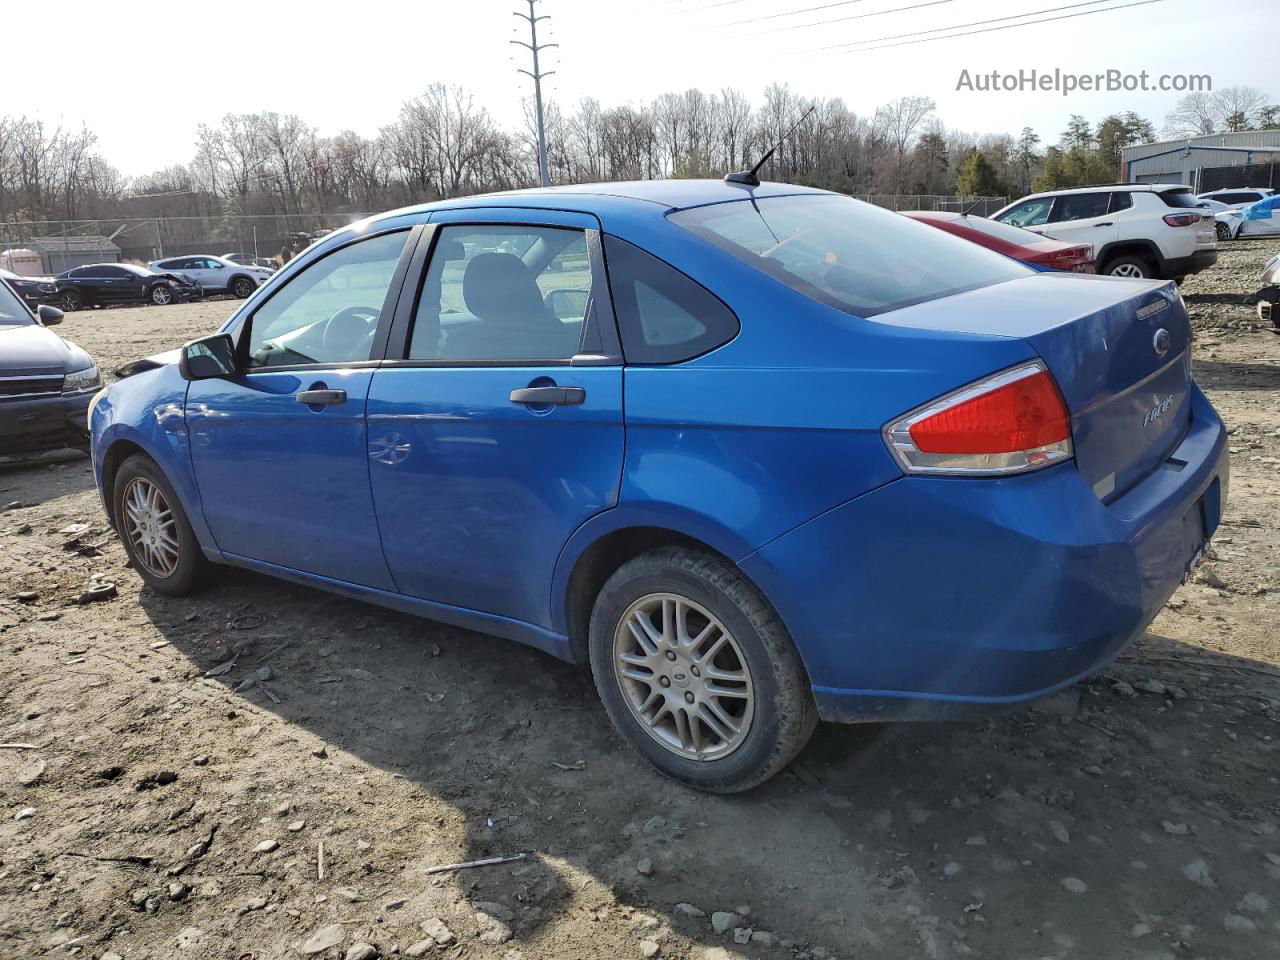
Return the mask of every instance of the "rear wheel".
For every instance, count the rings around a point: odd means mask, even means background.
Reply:
[[[154,286],[150,293],[150,302],[155,305],[168,305],[172,303],[174,299],[174,295],[172,289],[165,284],[161,283]]]
[[[1103,271],[1107,275],[1126,278],[1137,279],[1151,278],[1156,275],[1149,261],[1139,256],[1125,255],[1113,259],[1109,261]]]
[[[61,308],[66,312],[79,311],[83,306],[83,299],[79,291],[73,289],[69,289],[62,292],[60,299]]]
[[[245,277],[236,277],[231,284],[231,291],[233,296],[240,299],[245,299],[254,291],[255,287],[253,281]]]
[[[156,464],[145,456],[135,455],[124,462],[116,473],[113,488],[113,513],[117,530],[133,566],[147,585],[165,594],[176,596],[184,595],[196,588],[209,572],[211,565],[201,550],[181,505],[173,489]]]
[[[629,561],[611,576],[597,596],[590,621],[590,658],[597,689],[609,715],[621,734],[663,774],[687,785],[718,793],[740,792],[760,784],[784,768],[806,744],[816,725],[816,712],[805,671],[783,624],[766,600],[731,564],[711,554],[674,547],[656,550]]]

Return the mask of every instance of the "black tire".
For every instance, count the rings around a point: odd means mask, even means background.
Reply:
[[[176,298],[174,291],[167,284],[161,283],[157,283],[150,290],[148,296],[149,302],[153,305],[162,306],[169,305],[175,302]]]
[[[148,457],[139,454],[127,458],[114,475],[112,495],[115,526],[134,569],[146,584],[159,592],[172,596],[181,596],[191,593],[205,582],[213,567],[203,554],[180,502],[171,485],[158,466]],[[151,484],[157,489],[171,513],[177,538],[178,559],[175,568],[167,576],[155,573],[131,537],[126,511],[126,500],[136,480]]]
[[[73,289],[63,290],[60,296],[61,308],[66,312],[73,312],[82,309],[84,305],[83,299],[79,291]]]
[[[1136,255],[1122,255],[1108,260],[1101,273],[1113,276],[1124,276],[1131,279],[1152,278],[1156,277],[1156,272],[1150,261],[1143,257]]]
[[[1223,242],[1229,241],[1231,239],[1229,227],[1225,223],[1219,222],[1215,224],[1215,230],[1218,241]]]
[[[736,793],[759,785],[783,769],[804,747],[816,727],[817,715],[807,675],[787,631],[771,605],[735,567],[712,554],[680,547],[657,549],[628,561],[609,578],[595,600],[589,627],[589,656],[597,690],[612,722],[625,739],[665,776],[694,788],[716,793]],[[651,594],[673,594],[699,605],[721,621],[741,652],[754,697],[752,718],[738,746],[726,755],[715,759],[689,759],[660,744],[634,715],[614,666],[614,638],[631,606]]]
[[[229,285],[229,291],[231,295],[239,299],[245,299],[249,297],[256,288],[256,284],[250,278],[242,276],[234,277]]]

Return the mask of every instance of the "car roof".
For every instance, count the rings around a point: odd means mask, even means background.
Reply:
[[[802,194],[835,195],[828,191],[794,185],[768,182],[753,187],[707,179],[674,179],[582,184],[489,193],[443,200],[404,208],[377,215],[371,222],[439,210],[492,207],[544,208],[596,214],[647,213],[660,216],[669,211],[751,198],[755,199]]]
[[[1222,193],[1249,192],[1254,192],[1266,194],[1274,193],[1273,189],[1266,187],[1247,187],[1221,188],[1199,194],[1200,197],[1209,196]]]
[[[1190,192],[1192,188],[1187,184],[1167,183],[1145,183],[1122,182],[1118,183],[1086,185],[1077,187],[1045,191],[1028,194],[1016,202],[1040,197],[1101,192],[1114,191],[1137,192],[1163,192],[1173,190],[1180,190]]]

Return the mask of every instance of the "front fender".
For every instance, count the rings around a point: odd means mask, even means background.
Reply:
[[[215,544],[204,520],[192,469],[185,415],[187,383],[180,375],[176,365],[167,365],[140,373],[111,385],[101,394],[92,407],[89,420],[93,468],[96,486],[108,517],[114,523],[106,485],[106,468],[117,465],[121,444],[139,448],[156,462],[174,489],[198,540],[207,552]]]

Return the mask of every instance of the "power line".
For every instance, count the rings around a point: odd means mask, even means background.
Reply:
[[[779,32],[818,27],[870,18],[955,2],[957,0],[926,0],[926,2],[850,16],[799,24],[794,24],[771,28],[770,30],[744,35],[747,36],[758,36],[771,35]]]
[[[532,71],[521,69],[517,70],[532,78],[534,82],[538,162],[540,182],[541,186],[548,187],[550,183],[541,83],[543,78],[552,75],[555,71],[541,71],[539,64],[539,53],[543,50],[559,46],[555,43],[539,44],[537,37],[537,23],[551,18],[547,15],[535,15],[535,0],[526,0],[529,10],[528,15],[515,11],[513,15],[527,21],[530,28],[531,41],[527,43],[515,39],[509,42],[525,47],[532,53]]]
[[[864,50],[915,44],[978,34],[1102,13],[1160,2],[1164,0],[1146,0],[1098,10],[1091,10],[1042,19],[975,30],[965,29],[1012,20],[1092,6],[1113,0],[1086,0],[1084,2],[1065,5],[1001,17],[899,34],[804,50],[798,53],[841,52],[860,52]],[[906,39],[953,30],[965,30],[965,32],[921,39]],[[902,39],[902,43],[883,43]],[[867,44],[883,44],[869,48]]]
[[[806,8],[750,18],[723,25],[726,26],[736,26],[760,22],[826,10],[833,8],[846,6],[863,2],[865,0],[839,0],[839,1]]]

